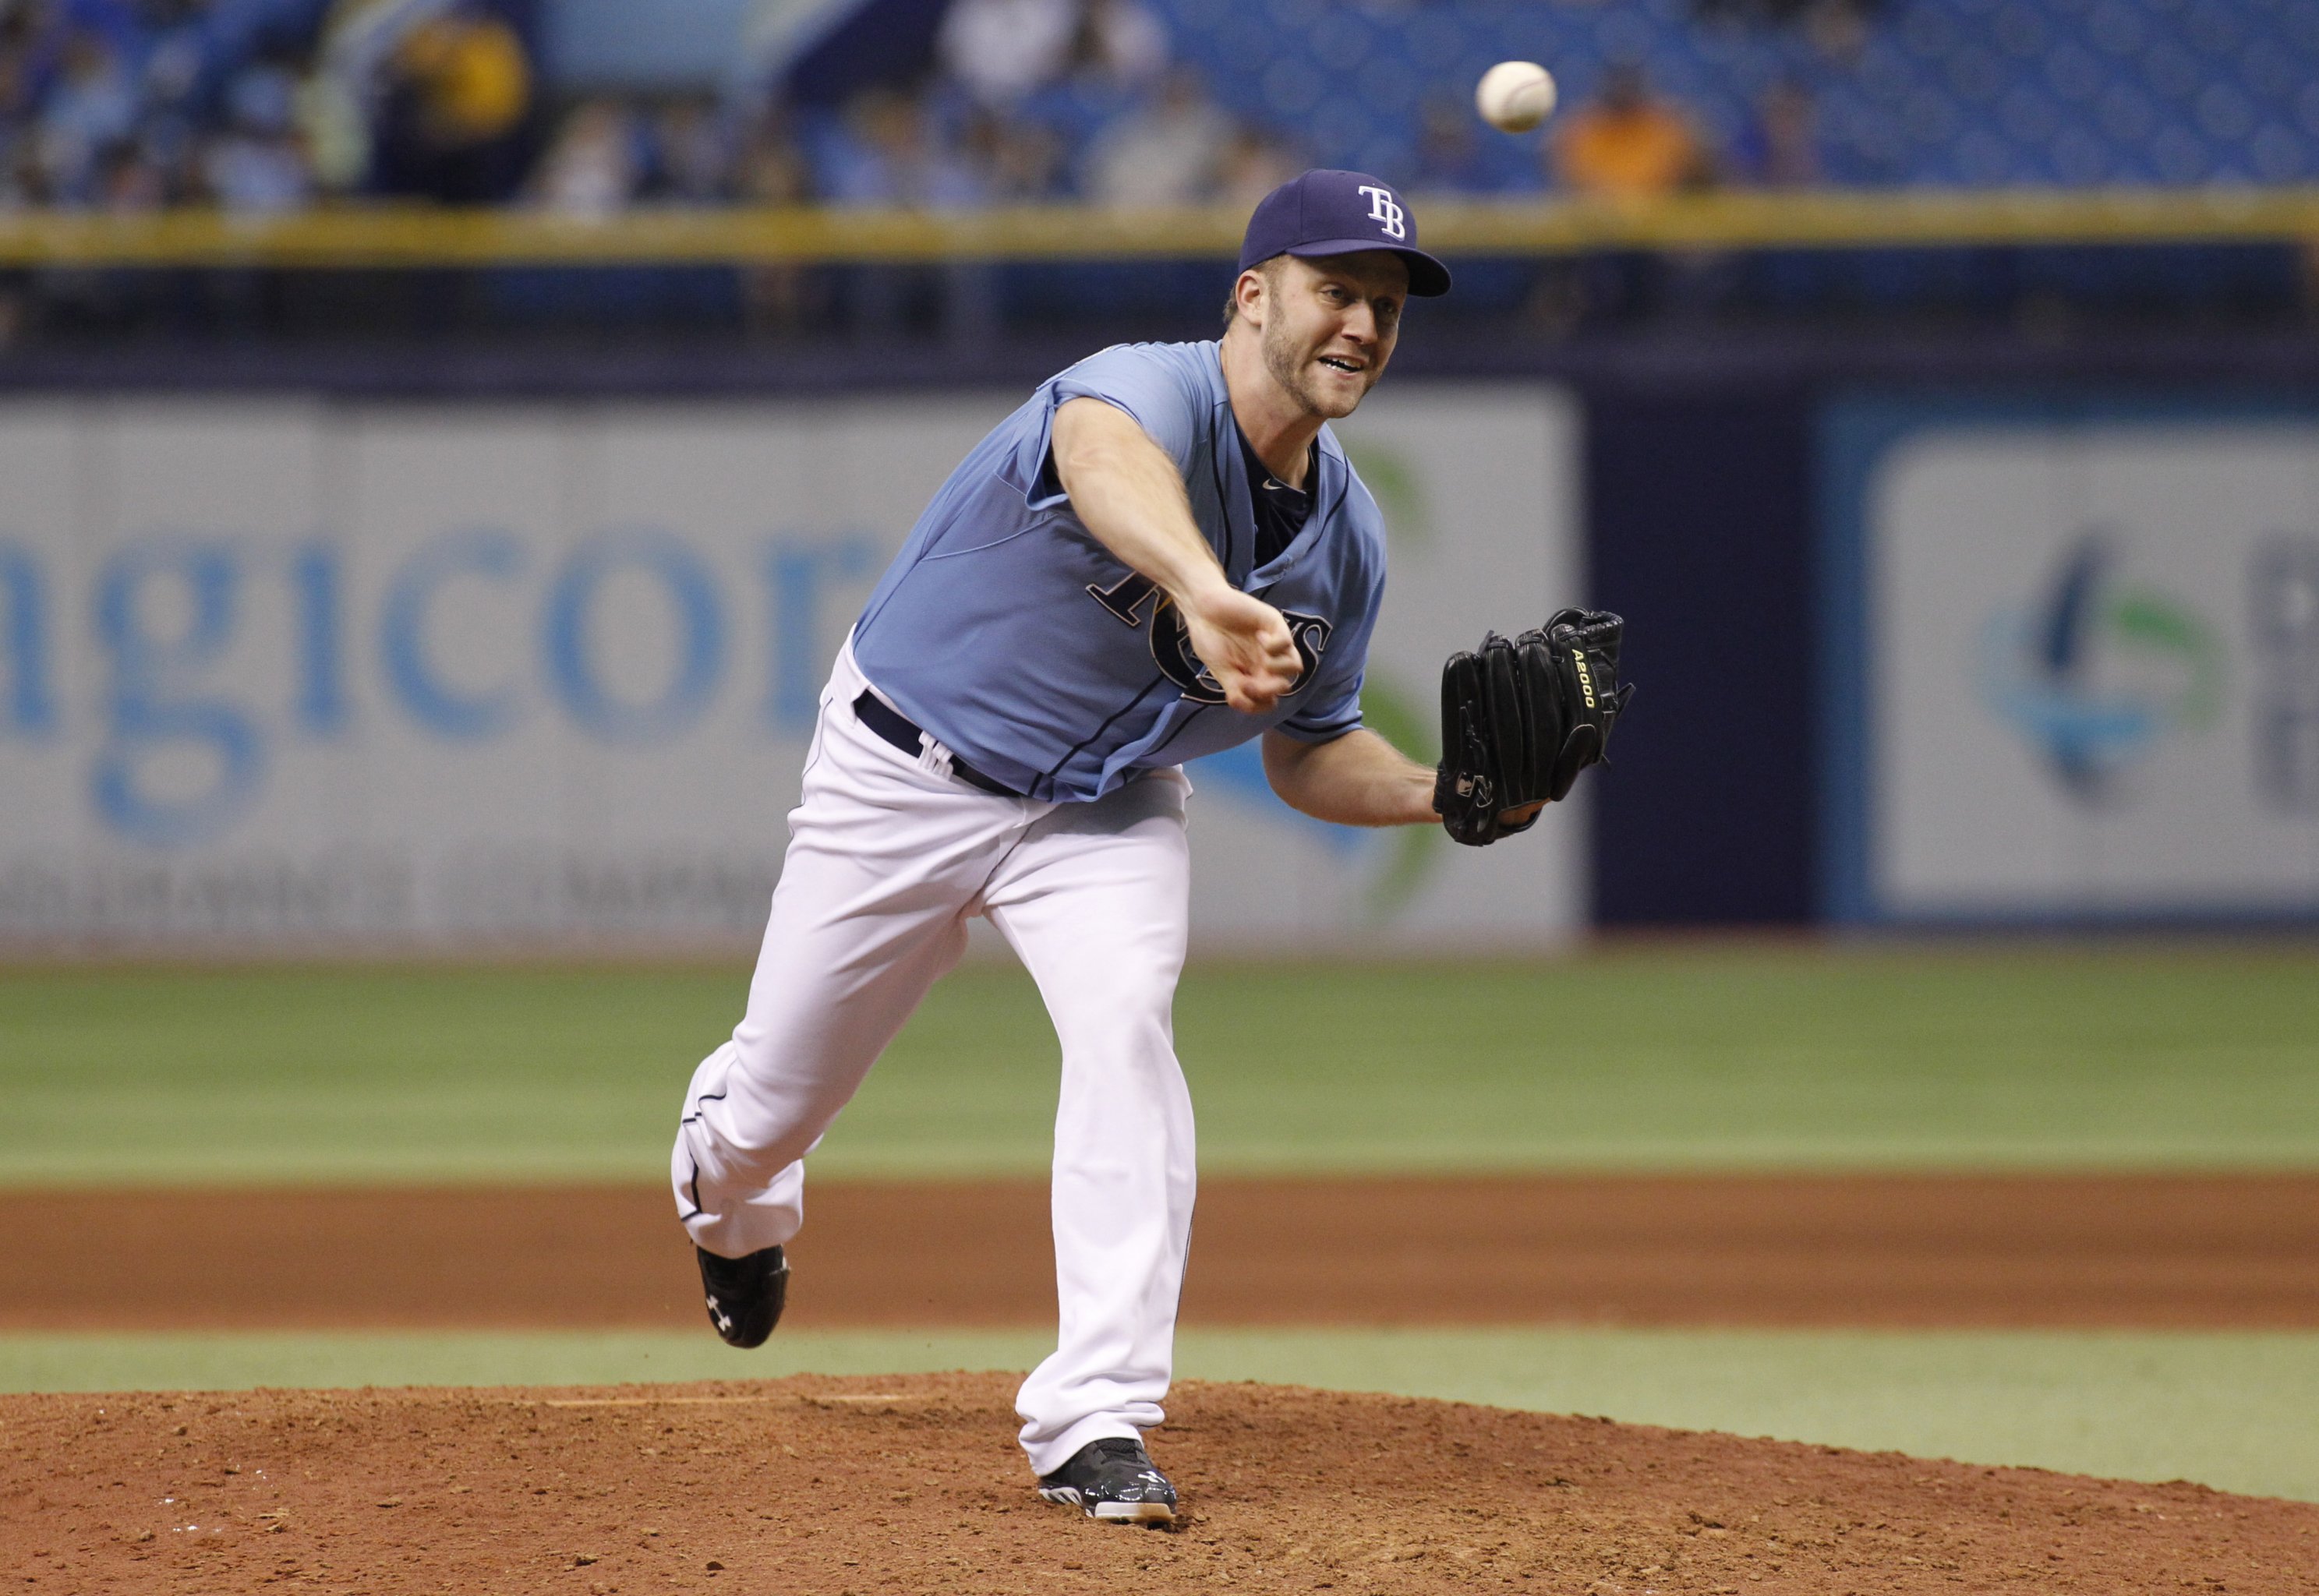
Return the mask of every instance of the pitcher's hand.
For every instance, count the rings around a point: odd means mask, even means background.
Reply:
[[[1231,708],[1244,713],[1267,713],[1295,686],[1303,668],[1290,628],[1277,609],[1223,582],[1219,573],[1217,581],[1189,598],[1179,600],[1193,652],[1225,695]]]

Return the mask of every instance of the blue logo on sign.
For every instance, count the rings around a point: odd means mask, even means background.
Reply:
[[[2101,806],[2116,797],[2122,777],[2171,732],[2203,730],[2218,718],[2223,690],[2222,650],[2214,628],[2189,607],[2168,594],[2120,580],[2114,540],[2098,530],[2083,534],[2065,555],[2041,601],[1994,616],[1986,628],[1978,664],[1984,699],[2030,744],[2064,792],[2086,806]]]

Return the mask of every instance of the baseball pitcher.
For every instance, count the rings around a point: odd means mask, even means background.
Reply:
[[[1381,515],[1327,425],[1353,411],[1389,364],[1406,299],[1446,293],[1450,274],[1417,246],[1413,213],[1390,185],[1360,173],[1314,169],[1279,187],[1254,210],[1219,342],[1112,347],[1050,379],[974,449],[936,494],[859,618],[829,680],[744,1019],[692,1076],[671,1163],[680,1216],[697,1249],[710,1321],[735,1346],[761,1345],[781,1312],[808,1157],[928,988],[963,952],[970,916],[987,917],[1034,977],[1062,1045],[1051,1199],[1060,1315],[1058,1346],[1020,1390],[1021,1440],[1043,1496],[1107,1521],[1167,1522],[1177,1497],[1141,1440],[1162,1418],[1196,1186],[1193,1111],[1172,1042],[1171,1007],[1187,938],[1187,761],[1258,737],[1271,785],[1292,807],[1336,824],[1436,825],[1477,846],[1528,825],[1602,750],[1627,694],[1617,685],[1618,618],[1565,610],[1538,630],[1452,656],[1443,676],[1445,758],[1437,768],[1412,763],[1361,725],[1360,686],[1385,573]]]

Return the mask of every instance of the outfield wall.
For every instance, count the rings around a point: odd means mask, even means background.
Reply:
[[[1629,615],[1629,666],[1643,693],[1595,789],[1597,920],[1613,925],[1815,921],[1865,927],[2312,926],[2319,914],[2319,378],[2285,360],[2257,386],[2260,350],[2240,350],[2246,378],[2230,381],[2182,348],[2134,349],[2107,372],[2061,353],[1964,351],[1954,363],[1875,361],[1790,364],[1728,360],[1614,372],[1586,384],[1590,569],[1596,600]]]
[[[1376,708],[1380,724],[1424,720],[1443,644],[1576,592],[1630,617],[1627,659],[1640,706],[1554,831],[1469,859],[1415,834],[1367,839],[1304,825],[1270,806],[1249,762],[1201,771],[1201,924],[1209,944],[1436,946],[1451,932],[1551,936],[1585,913],[1598,925],[2315,924],[2310,819],[2279,818],[2308,782],[2319,669],[2296,609],[2304,565],[2264,552],[2319,533],[2319,489],[2293,502],[2301,437],[2248,477],[2232,428],[2319,425],[2319,338],[2102,334],[2049,345],[1973,335],[1478,342],[1429,326],[1349,431],[1395,532]],[[772,429],[957,403],[986,418],[1086,347],[1060,335],[935,357],[918,346],[686,346],[650,341],[543,350],[385,343],[361,350],[234,344],[191,359],[150,349],[14,350],[0,357],[0,408],[18,428],[0,490],[0,931],[11,945],[146,938],[199,950],[257,934],[303,945],[308,932],[253,933],[251,897],[354,896],[358,850],[310,850],[320,876],[287,870],[273,846],[205,844],[259,870],[188,876],[192,847],[85,840],[111,710],[96,553],[132,509],[149,531],[179,524],[170,491],[113,501],[64,445],[112,435],[106,415],[298,416],[344,461],[356,417],[456,437],[488,418],[749,417]],[[656,945],[742,937],[740,904],[761,902],[786,789],[746,798],[776,824],[733,828],[734,853],[709,853],[698,830],[607,875],[539,844],[519,868],[456,878],[459,894],[519,901],[474,906],[447,930],[329,932],[456,943],[593,937]],[[347,566],[337,580],[373,584],[314,659],[340,659],[336,693],[297,696],[295,605],[329,617],[327,563],[293,569],[291,552],[314,538],[369,559],[353,509],[299,509],[298,467],[264,487],[287,500],[270,576],[244,567],[237,627],[264,600],[286,615],[270,687],[221,688],[239,663],[176,660],[198,702],[244,692],[268,758],[326,768],[335,735],[427,746],[383,672],[383,571]],[[777,649],[844,623],[867,584],[824,523],[770,573],[768,541],[799,530],[789,505],[855,514],[802,479],[750,490],[717,578],[724,654],[701,726],[738,726],[757,744],[715,740],[715,758],[744,764],[783,735],[761,708],[818,672]],[[2112,600],[2157,582],[2212,637],[2219,699],[2179,698],[2187,652],[2114,647],[2105,628],[1997,709],[1972,642],[1999,609],[2048,608],[2097,520],[2119,534],[2075,567]],[[704,768],[705,728],[681,755],[570,731],[572,680],[542,661],[545,588],[591,528],[555,520],[557,543],[526,543],[521,577],[457,576],[428,603],[429,624],[516,606],[525,714],[565,726],[573,769]],[[1908,585],[1874,600],[1864,582],[1896,500],[1865,461],[1909,455],[1906,440],[1854,448],[1836,418],[1873,410],[1919,434],[2013,439],[1952,460],[1940,491],[1907,496],[1921,573],[2001,576],[2004,591]],[[2192,430],[2188,505],[2069,486],[2105,427],[2134,414]],[[2064,776],[2040,726],[2088,712],[2125,690],[2155,731],[2112,780]],[[672,576],[630,548],[619,571],[582,579],[597,620],[630,600],[672,615]],[[2008,452],[2040,455],[2043,499],[1991,519],[1976,474]],[[544,726],[529,718],[492,747],[437,737],[430,769],[494,769]],[[2228,831],[2234,864],[2157,891],[2120,879],[2126,866],[2206,870]],[[607,686],[646,699],[680,683],[673,654],[632,682],[591,654]],[[1397,471],[1361,432],[1389,422],[1414,442],[1417,472]],[[1955,635],[1887,625],[1926,593]],[[866,527],[873,562],[915,506],[898,501]],[[1929,824],[1950,825],[1946,877],[1925,876]],[[905,459],[879,468],[917,491],[945,461]],[[1903,732],[1880,681],[1923,684]],[[592,514],[575,477],[541,517]],[[569,923],[553,898],[585,900],[589,932],[546,929]],[[828,610],[778,625],[806,592]],[[2290,608],[2257,621],[2258,565],[2261,590]],[[924,399],[931,360],[951,398]]]
[[[670,949],[746,943],[760,929],[824,674],[854,613],[940,478],[1019,397],[1018,390],[803,400],[382,403],[315,397],[19,399],[0,408],[0,938],[22,949],[122,944],[175,950],[602,945]],[[1489,625],[1511,630],[1580,595],[1575,407],[1551,387],[1441,384],[1380,394],[1341,433],[1392,526],[1393,580],[1370,662],[1371,723],[1413,749],[1432,749],[1439,658]],[[1271,798],[1252,748],[1195,765],[1196,934],[1212,945],[1437,947],[1452,938],[1546,943],[1584,923],[1584,807],[1487,856],[1454,848],[1437,831],[1365,834],[1303,820]]]

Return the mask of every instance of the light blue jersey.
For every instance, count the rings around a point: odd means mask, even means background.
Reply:
[[[931,501],[856,624],[853,652],[865,675],[912,720],[979,771],[1028,798],[1091,801],[1147,769],[1178,764],[1242,743],[1274,726],[1302,741],[1327,741],[1360,725],[1359,691],[1385,575],[1383,518],[1327,427],[1319,435],[1311,512],[1300,533],[1273,563],[1254,571],[1255,515],[1216,343],[1115,345],[1050,379],[969,455]],[[1190,652],[1181,615],[1156,588],[1106,551],[1074,514],[1049,464],[1051,419],[1060,404],[1080,396],[1103,399],[1129,413],[1182,470],[1194,517],[1233,584],[1286,614],[1305,667],[1295,689],[1266,714],[1237,713]]]

